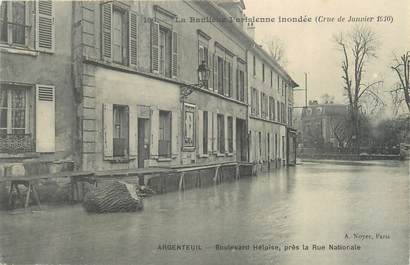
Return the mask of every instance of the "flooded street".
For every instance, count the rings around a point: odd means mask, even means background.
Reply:
[[[195,189],[180,193],[176,192],[147,198],[144,202],[144,210],[138,213],[96,214],[86,214],[80,205],[55,207],[39,212],[22,214],[0,213],[0,263],[84,264],[289,264],[390,264],[395,265],[408,264],[409,236],[409,210],[408,205],[409,167],[407,162],[380,161],[349,164],[340,162],[304,162],[295,167],[281,169],[255,177],[202,189]],[[193,250],[164,250],[161,245],[193,244],[201,249]],[[361,250],[330,250],[329,245],[359,245]],[[216,245],[227,246],[248,245],[249,249],[216,250]],[[303,245],[309,247],[305,251]],[[253,247],[262,245],[259,249]],[[319,250],[323,244],[324,250]],[[382,234],[385,238],[379,239]]]

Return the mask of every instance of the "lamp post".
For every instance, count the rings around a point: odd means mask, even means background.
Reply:
[[[188,96],[196,89],[207,88],[208,86],[209,75],[210,71],[205,61],[203,60],[200,65],[199,65],[197,70],[198,76],[198,83],[196,84],[187,84],[181,85],[181,98],[184,99]]]

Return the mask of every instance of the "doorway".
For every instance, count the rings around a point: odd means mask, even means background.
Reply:
[[[149,160],[150,148],[150,130],[149,119],[143,118],[138,118],[138,168],[144,168],[145,160]]]
[[[246,133],[247,133],[245,120],[240,119],[236,119],[236,152],[237,160],[240,161],[247,161],[247,140]]]

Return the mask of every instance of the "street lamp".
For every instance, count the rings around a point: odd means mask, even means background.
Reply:
[[[208,86],[209,75],[210,71],[205,61],[203,60],[200,65],[199,65],[197,70],[198,76],[198,84],[195,84],[181,85],[181,98],[185,98],[191,94],[194,90],[195,89],[207,88]]]

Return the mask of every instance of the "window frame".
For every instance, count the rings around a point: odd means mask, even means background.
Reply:
[[[129,106],[120,104],[113,104],[113,131],[112,135],[113,141],[113,158],[128,158],[130,153],[129,146],[129,137],[130,139],[129,130],[130,126],[129,115]],[[118,145],[122,140],[123,144],[123,150],[122,155],[118,155]],[[117,125],[116,121],[117,117],[118,112],[119,119],[118,123],[119,127],[119,132],[117,136]]]
[[[5,6],[6,10],[6,21],[1,23],[6,23],[5,27],[6,39],[4,41],[0,39],[0,44],[5,44],[11,46],[23,47],[25,48],[29,47],[29,37],[32,30],[32,26],[28,23],[30,20],[29,1],[4,1],[0,4]],[[13,21],[13,8],[14,4],[21,4],[24,3],[24,24],[19,24]],[[24,43],[15,42],[13,38],[14,33],[13,26],[18,26],[23,27],[24,35],[23,39]]]
[[[225,144],[225,118],[223,114],[219,114],[218,112],[217,117],[217,148],[218,154],[224,154],[226,149]]]
[[[158,122],[159,126],[158,129],[158,158],[172,158],[172,113],[171,111],[163,110],[159,110],[158,117]],[[166,134],[165,133],[166,126],[162,128],[163,132],[162,134],[164,137],[161,137],[161,129],[161,125],[166,125],[161,118],[161,114],[165,114],[168,116],[167,118],[169,122],[169,134]],[[161,148],[160,141],[165,141],[169,142],[168,147],[169,153],[162,155],[160,151],[161,151]],[[166,135],[169,135],[169,139],[165,139]],[[164,139],[161,139],[161,138],[165,138]]]
[[[0,110],[6,110],[6,126],[0,129],[6,133],[0,133],[1,148],[0,153],[28,153],[35,152],[36,147],[35,142],[35,109],[35,90],[33,85],[17,84],[0,83],[0,90],[6,90],[6,106],[1,106]],[[18,107],[19,111],[24,110],[24,127],[13,127],[13,113],[18,108],[14,108],[12,102],[13,101],[12,94],[12,90],[20,90],[20,89],[24,90],[24,109]],[[19,141],[19,146],[26,144],[21,150],[17,150],[13,144],[14,141]],[[13,130],[24,130],[24,133],[17,133]]]

